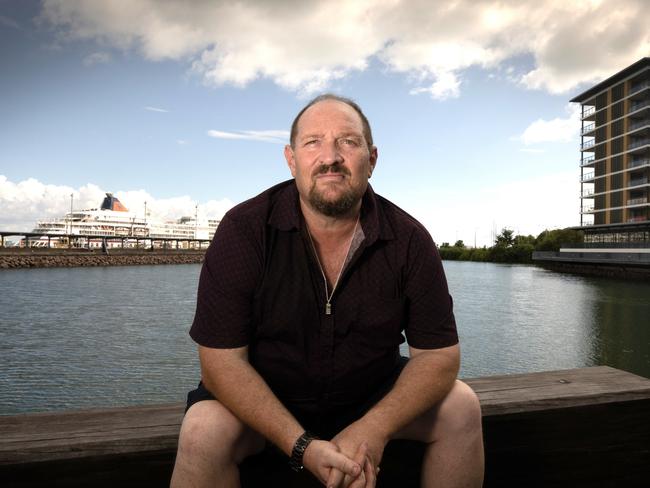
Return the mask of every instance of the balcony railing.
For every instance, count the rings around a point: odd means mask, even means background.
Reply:
[[[636,140],[629,143],[628,148],[628,149],[632,149],[646,145],[650,144],[650,139],[642,139],[640,140]]]
[[[581,133],[583,135],[594,130],[595,128],[595,122],[593,122],[587,125],[582,128]]]
[[[647,87],[650,87],[650,81],[647,80],[633,85],[630,88],[629,95],[630,95],[642,90]]]
[[[594,195],[594,191],[593,189],[589,189],[581,192],[580,196],[582,197],[580,198],[590,198]]]
[[[593,212],[595,207],[593,205],[589,205],[587,206],[583,206],[581,210],[581,213],[591,213]]]
[[[583,107],[582,117],[584,120],[584,118],[589,116],[595,112],[595,106],[591,106],[588,108]]]
[[[630,113],[640,109],[646,106],[650,105],[650,100],[644,100],[639,102],[633,103],[631,104],[629,110]]]
[[[629,182],[629,186],[627,187],[633,187],[643,185],[648,183],[648,178],[641,178],[639,179],[631,179]]]
[[[582,175],[581,180],[583,182],[594,179],[595,175],[595,172],[591,172]]]
[[[634,160],[630,161],[628,167],[630,168],[634,168],[647,165],[650,165],[650,159],[645,158],[647,159],[642,159]]]
[[[628,131],[629,130],[630,131],[638,129],[638,128],[650,125],[650,120],[646,119],[635,123],[630,124]]]
[[[581,149],[584,150],[588,148],[593,147],[595,144],[595,139],[591,139],[593,140],[588,140],[583,142],[581,145]]]
[[[644,222],[648,221],[648,217],[646,216],[638,216],[636,217],[632,217],[627,219],[627,223],[633,223]]]
[[[639,197],[641,198],[636,198],[627,200],[627,204],[628,206],[635,205],[639,205],[648,203],[648,198],[646,197]]]
[[[595,160],[595,156],[591,155],[593,156],[583,157],[583,159],[581,161],[580,165],[583,166],[587,165],[591,163]]]

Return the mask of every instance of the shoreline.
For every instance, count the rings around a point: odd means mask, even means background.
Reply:
[[[7,269],[42,268],[69,267],[125,266],[140,265],[198,264],[202,263],[206,250],[133,250],[111,249],[107,254],[99,251],[80,249],[51,250],[27,251],[23,250],[17,251],[0,250],[0,270]]]

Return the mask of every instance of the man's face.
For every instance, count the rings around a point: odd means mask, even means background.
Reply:
[[[315,210],[327,216],[336,217],[346,215],[359,202],[366,190],[369,178],[376,164],[377,152],[376,147],[369,148],[363,134],[363,126],[360,118],[353,108],[344,103],[333,100],[327,100],[317,103],[305,111],[299,121],[294,147],[285,146],[285,156],[292,175],[295,179],[301,199]]]

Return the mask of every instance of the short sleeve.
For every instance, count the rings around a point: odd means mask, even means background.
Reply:
[[[207,250],[200,275],[195,316],[190,331],[190,335],[194,341],[203,346],[215,348],[235,348],[247,345],[251,339],[252,306],[254,293],[262,271],[263,263],[261,239],[256,239],[251,233],[251,226],[226,214],[218,227],[212,242]]]
[[[458,343],[458,338],[455,319],[453,312],[453,302],[448,290],[447,282],[439,253],[433,241],[425,228],[417,227],[414,231],[409,242],[404,290],[407,299],[408,317],[405,329],[408,345],[422,349],[433,349],[451,346]]]

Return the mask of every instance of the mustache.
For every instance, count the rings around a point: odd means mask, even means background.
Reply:
[[[313,177],[321,174],[325,174],[329,172],[334,174],[339,173],[347,176],[351,176],[350,170],[346,167],[338,163],[331,164],[322,164],[317,167],[313,173]]]

